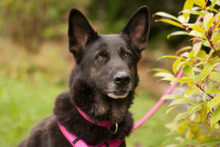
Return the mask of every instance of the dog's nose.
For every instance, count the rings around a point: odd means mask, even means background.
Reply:
[[[114,77],[114,80],[115,84],[119,85],[120,86],[124,86],[128,85],[130,81],[130,77],[128,73],[126,72],[117,72]]]

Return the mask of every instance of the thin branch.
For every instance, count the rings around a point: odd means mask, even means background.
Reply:
[[[207,95],[212,99],[215,98],[211,95],[206,93],[204,89],[197,83],[195,85],[203,92]]]
[[[215,48],[210,39],[208,39],[207,35],[206,37],[210,45],[211,49],[213,49],[216,54],[220,57],[220,54],[218,52]]]

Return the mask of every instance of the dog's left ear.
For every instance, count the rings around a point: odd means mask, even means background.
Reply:
[[[131,44],[131,46],[139,50],[140,52],[146,48],[146,45],[149,33],[150,24],[149,20],[150,16],[149,15],[149,11],[147,6],[142,6],[132,15],[128,23],[125,27],[122,32],[121,32],[124,37],[124,34],[127,39],[128,37],[128,39]]]

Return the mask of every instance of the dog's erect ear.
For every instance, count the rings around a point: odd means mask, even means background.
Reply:
[[[125,27],[122,32],[122,36],[123,35],[129,39],[129,41],[133,47],[139,50],[140,52],[146,48],[146,45],[149,33],[150,24],[149,20],[150,16],[149,15],[149,11],[147,6],[142,6],[132,15],[128,23]]]
[[[82,53],[88,43],[98,38],[98,36],[96,32],[93,29],[86,18],[80,11],[76,9],[72,9],[70,12],[69,17],[68,35],[69,39],[69,47],[70,51],[74,54],[76,58]]]

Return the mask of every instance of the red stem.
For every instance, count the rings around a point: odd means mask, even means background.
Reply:
[[[198,83],[194,84],[203,92],[207,95],[212,99],[214,98],[212,95],[205,93],[205,91]]]

